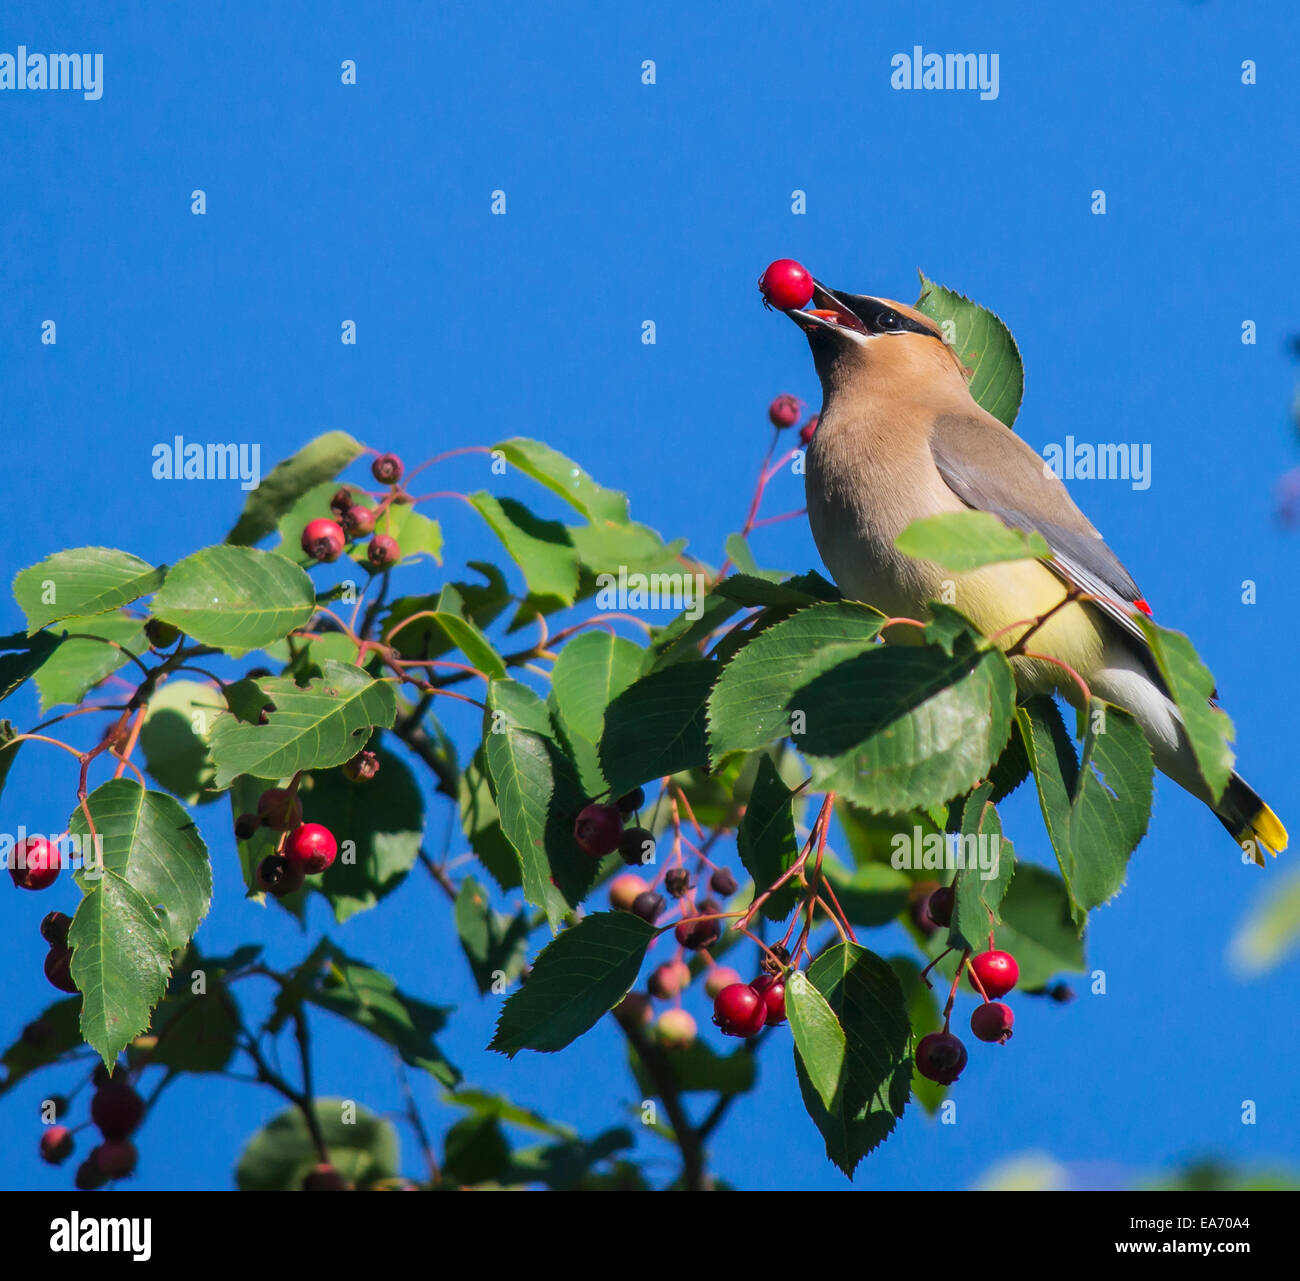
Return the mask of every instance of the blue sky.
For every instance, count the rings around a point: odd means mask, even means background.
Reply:
[[[1073,494],[1127,564],[1163,622],[1191,633],[1237,723],[1240,769],[1295,827],[1295,542],[1272,517],[1272,485],[1298,458],[1288,407],[1296,371],[1284,347],[1296,316],[1294,120],[1300,107],[1296,23],[1286,4],[1077,4],[1049,16],[936,1],[922,5],[656,4],[442,5],[5,6],[0,50],[103,52],[104,96],[0,91],[6,181],[0,208],[0,412],[10,506],[4,577],[61,547],[114,544],[161,563],[223,537],[243,499],[233,483],[153,481],[151,447],[172,438],[259,443],[267,466],[322,430],[339,428],[410,459],[517,434],[541,437],[631,496],[633,514],[710,560],[742,520],[773,394],[820,395],[797,330],[760,307],[753,282],[770,259],[793,255],[832,285],[912,301],[917,269],[997,310],[1017,336],[1027,372],[1020,431],[1037,447],[1074,438],[1151,445],[1154,482],[1078,481]],[[1222,960],[1233,926],[1285,871],[1244,869],[1212,816],[1163,783],[1123,896],[1094,916],[1089,952],[1109,991],[1062,1008],[1021,999],[1012,1046],[974,1055],[958,1089],[958,1124],[941,1128],[915,1115],[858,1172],[858,1187],[962,1188],[1007,1154],[1041,1149],[1107,1183],[1195,1155],[1300,1163],[1291,967],[1243,984]],[[561,1057],[479,1058],[495,1011],[474,998],[436,889],[418,879],[397,899],[333,932],[350,953],[391,968],[416,995],[463,1006],[447,1048],[477,1083],[590,1130],[620,1121],[632,1095],[615,1033],[602,1028]],[[206,1081],[171,1090],[143,1135],[139,1186],[224,1186],[245,1137],[279,1105],[251,1087]],[[747,1187],[842,1187],[798,1101],[788,1048],[768,1047],[761,1089],[737,1105],[716,1149],[717,1171]],[[47,1002],[36,921],[75,899],[67,879],[39,901],[0,892],[0,966],[11,979],[0,1022],[5,1043]],[[255,935],[285,964],[307,947],[288,920],[245,903],[218,810],[204,820],[216,867],[216,904],[198,939],[210,953]],[[891,89],[890,58],[913,47],[999,55],[1000,96]],[[6,787],[0,823],[43,830],[66,823],[75,782],[59,756],[27,750]],[[321,1018],[319,1088],[383,1107],[398,1101],[389,1058]],[[63,1188],[71,1174],[36,1162],[38,1087],[21,1088],[0,1107],[0,1183]],[[820,564],[802,521],[759,533],[759,559],[795,571]],[[446,510],[449,571],[492,550],[474,516]],[[1017,796],[1002,815],[1021,855],[1050,858],[1032,798]],[[472,489],[490,483],[475,458],[449,464],[438,486]],[[775,481],[769,511],[802,505],[797,479]],[[456,1117],[417,1081],[436,1129]],[[35,708],[25,693],[3,709],[25,727]],[[891,930],[872,941],[885,954],[905,946]],[[1258,84],[1241,84],[1242,60],[1258,61]],[[342,60],[356,60],[358,84],[340,84]],[[207,215],[190,214],[193,189],[207,192]],[[1244,1099],[1257,1101],[1258,1124],[1240,1124]],[[338,341],[345,319],[358,324],[357,346]],[[53,318],[58,345],[40,344],[41,322]],[[1241,344],[1242,321],[1257,323],[1258,344]],[[807,192],[807,214],[790,213],[794,189]],[[22,625],[9,600],[0,632]]]

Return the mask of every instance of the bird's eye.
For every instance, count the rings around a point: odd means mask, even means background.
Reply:
[[[879,315],[878,320],[878,328],[884,331],[894,331],[901,330],[902,326],[902,321],[900,316],[891,310],[886,310]]]

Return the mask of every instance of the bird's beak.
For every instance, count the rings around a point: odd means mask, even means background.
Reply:
[[[811,310],[788,310],[784,313],[808,334],[823,330],[833,331],[846,329],[864,334],[866,330],[860,319],[843,303],[835,291],[815,279],[812,301],[815,307]]]

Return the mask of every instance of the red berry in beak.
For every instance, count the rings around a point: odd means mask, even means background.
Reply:
[[[759,288],[767,305],[782,310],[802,308],[812,299],[814,287],[813,279],[808,271],[798,262],[787,258],[772,262],[759,280]]]

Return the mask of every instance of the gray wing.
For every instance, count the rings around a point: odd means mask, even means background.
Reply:
[[[1134,603],[1142,594],[1126,569],[1073,502],[1061,481],[1048,470],[1042,458],[1022,439],[994,418],[951,414],[937,417],[930,436],[931,452],[942,479],[963,502],[974,509],[991,512],[1013,528],[1040,533],[1052,550],[1053,560],[1043,562],[1063,580],[1085,592],[1111,599],[1096,601],[1094,605],[1146,649],[1146,640],[1130,612],[1111,601]]]

